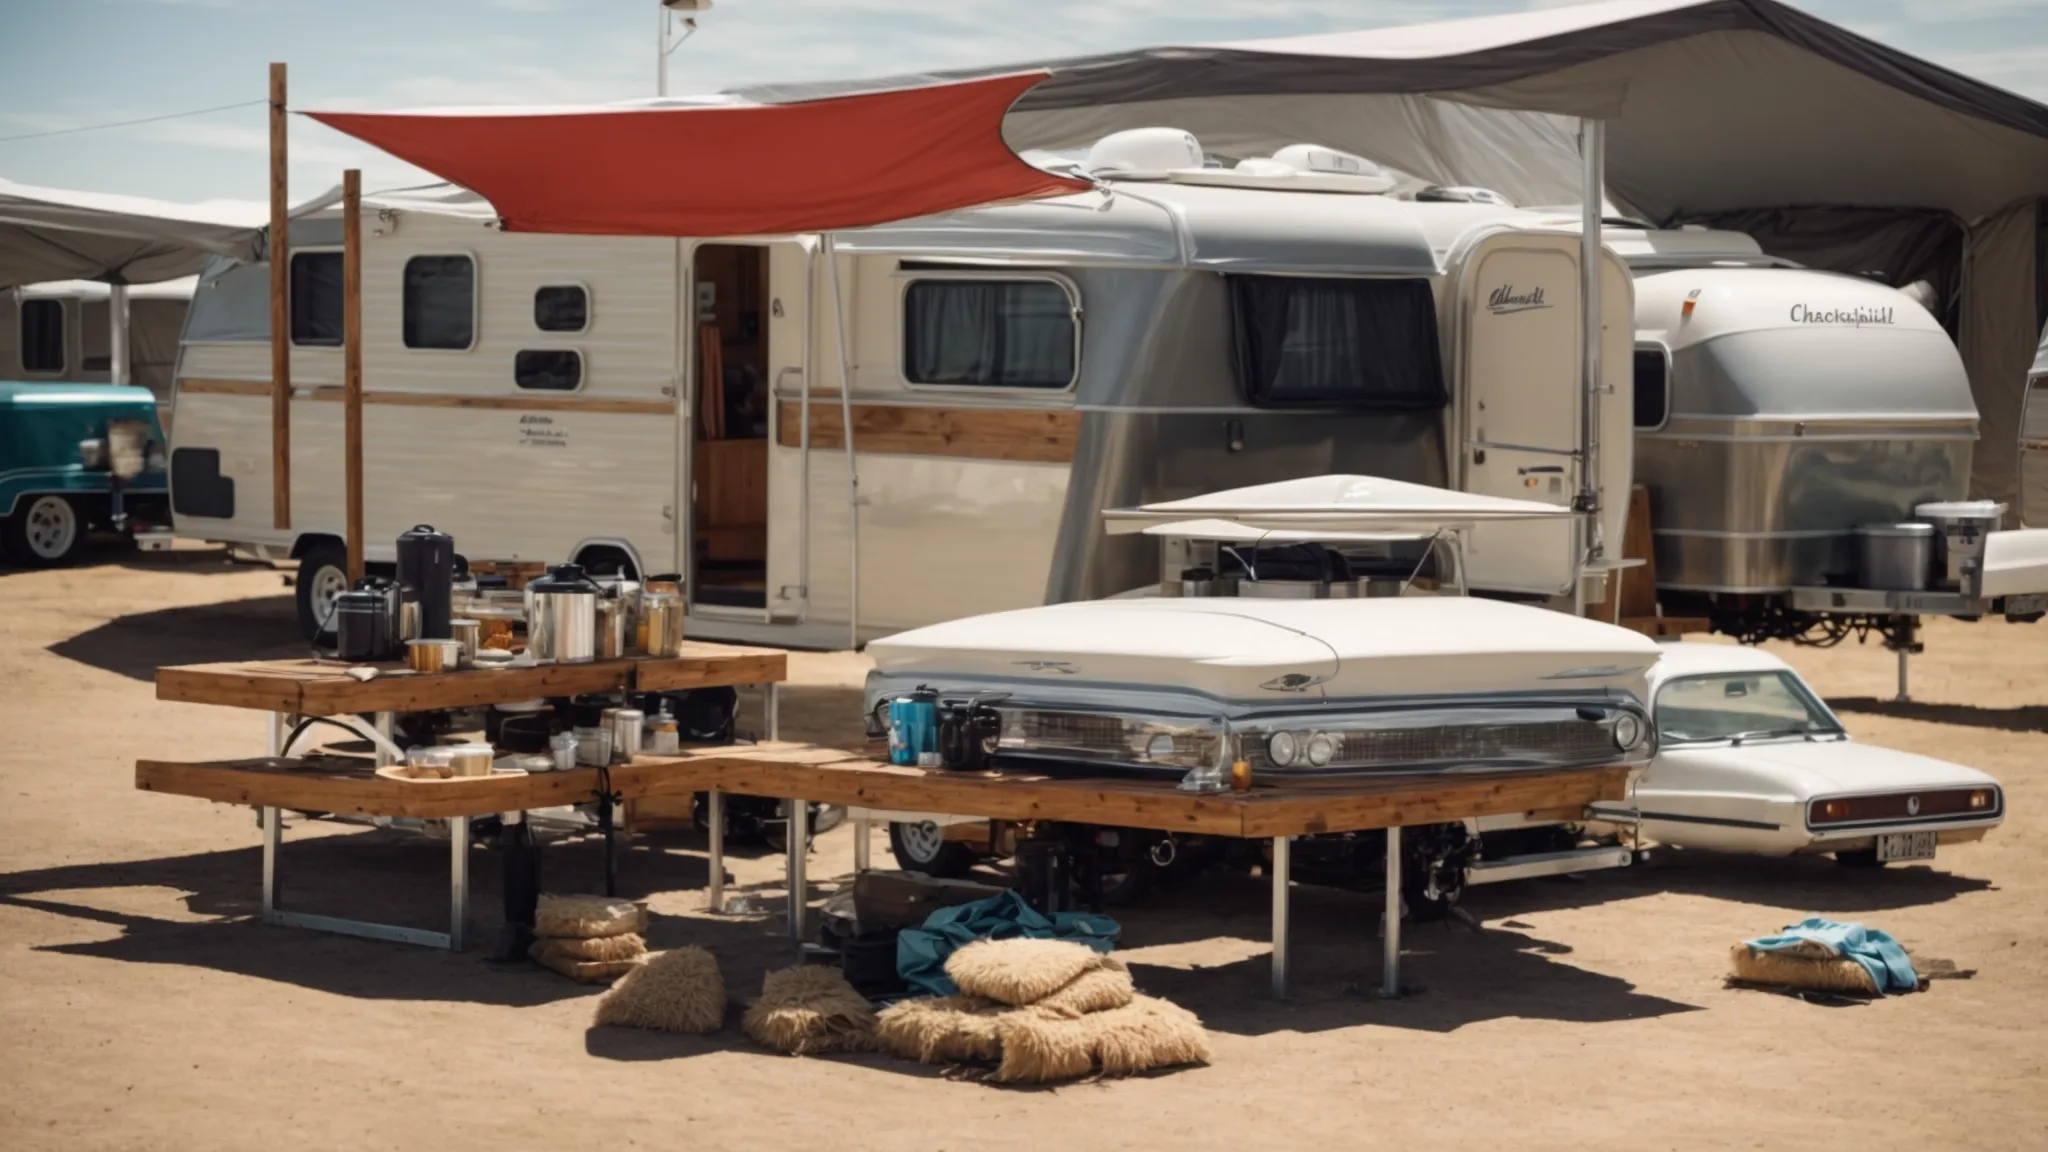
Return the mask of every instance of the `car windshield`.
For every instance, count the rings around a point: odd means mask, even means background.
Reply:
[[[1656,696],[1655,715],[1660,742],[1665,744],[1802,735],[1839,735],[1842,730],[1801,681],[1789,672],[1739,672],[1684,677],[1665,683]]]

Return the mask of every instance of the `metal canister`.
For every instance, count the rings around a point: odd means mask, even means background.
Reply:
[[[612,762],[618,764],[629,763],[642,748],[645,714],[640,709],[621,708],[609,712],[614,735],[612,745]]]
[[[450,621],[451,638],[460,646],[460,667],[472,667],[475,663],[475,658],[481,642],[481,622],[474,619],[457,618]]]
[[[581,565],[565,564],[554,566],[546,576],[529,583],[526,592],[528,608],[528,651],[538,663],[581,663],[593,660],[596,654],[596,622],[597,586],[585,575]]]

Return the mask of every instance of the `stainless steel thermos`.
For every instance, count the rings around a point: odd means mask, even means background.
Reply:
[[[526,590],[528,613],[528,651],[538,663],[580,663],[595,660],[597,647],[597,601],[599,589],[578,564],[560,564],[550,569],[547,575],[529,583]]]

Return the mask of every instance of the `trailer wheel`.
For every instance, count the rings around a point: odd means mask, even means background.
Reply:
[[[85,538],[85,524],[77,506],[66,497],[54,494],[26,497],[17,507],[16,513],[0,524],[0,543],[10,561],[21,567],[55,567],[69,564],[78,555]]]
[[[323,541],[310,545],[302,554],[295,584],[295,595],[299,625],[302,633],[309,642],[319,643],[323,632],[330,631],[335,598],[348,589],[347,554],[344,546],[335,542]]]
[[[892,852],[901,867],[907,871],[921,872],[937,878],[959,878],[968,875],[976,861],[976,853],[963,843],[944,840],[942,829],[935,822],[923,821],[914,823],[892,822],[889,827],[889,838]]]

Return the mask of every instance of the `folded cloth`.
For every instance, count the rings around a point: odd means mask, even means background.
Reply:
[[[1030,907],[1017,892],[1007,891],[992,897],[932,912],[920,927],[902,930],[897,939],[897,973],[916,994],[950,997],[961,990],[945,971],[945,961],[955,950],[978,939],[1030,938],[1076,940],[1103,954],[1111,951],[1121,928],[1113,918],[1098,914],[1067,912],[1048,917]]]
[[[1839,922],[1817,917],[1810,917],[1785,928],[1781,934],[1746,941],[1746,946],[1758,952],[1811,952],[1816,945],[1828,954],[1853,960],[1868,972],[1879,993],[1918,990],[1918,976],[1904,949],[1887,933],[1852,922]]]

